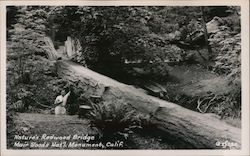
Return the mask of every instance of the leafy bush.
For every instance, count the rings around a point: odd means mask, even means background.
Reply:
[[[232,83],[239,85],[240,80],[241,68],[241,38],[240,34],[233,35],[232,36],[228,30],[224,30],[218,32],[210,37],[210,43],[213,50],[216,53],[215,60],[214,70],[218,73],[227,75],[227,76]]]
[[[221,118],[241,118],[241,92],[240,88],[236,87],[235,89],[230,92],[226,94],[219,95],[218,98],[220,98],[220,101],[217,101],[213,107],[212,107],[210,111],[215,113],[221,116]]]
[[[16,112],[7,105],[6,119],[7,123],[6,121],[7,137],[7,145],[8,147],[13,145],[14,141],[13,139],[15,134],[16,134],[15,124],[14,121],[14,117],[16,116]]]
[[[99,130],[101,139],[106,140],[115,139],[119,138],[125,140],[123,139],[128,139],[130,133],[133,133],[133,130],[138,129],[142,129],[142,121],[143,121],[147,120],[145,116],[139,113],[138,113],[127,104],[125,104],[121,102],[109,103],[102,102],[93,105],[94,110],[90,113],[90,118],[92,126],[97,128]]]
[[[18,75],[17,71],[12,68],[7,68],[7,72],[10,74],[7,74],[7,107],[9,106],[13,108],[17,108],[16,111],[25,111],[25,112],[29,111],[36,112],[40,109],[46,109],[49,107],[44,107],[38,104],[50,106],[52,105],[56,97],[60,92],[62,88],[66,86],[66,81],[62,80],[55,75],[52,67],[49,67],[54,64],[46,59],[39,59],[37,60],[33,60],[33,64],[31,60],[28,60],[26,65],[30,68],[30,83],[26,84],[27,83],[21,83],[15,77],[15,75]],[[15,61],[10,62],[10,66],[15,66]],[[37,109],[33,111],[28,107],[30,106]]]
[[[44,53],[45,51],[45,47],[44,49],[45,44],[43,40],[45,36],[46,30],[47,20],[45,8],[41,7],[30,7],[24,6],[26,7],[20,7],[18,11],[19,13],[17,17],[17,23],[13,25],[13,29],[9,30],[11,42],[11,47],[15,50],[13,51],[20,55],[26,53]]]
[[[216,53],[217,51],[217,55],[215,58],[215,62],[214,69],[217,73],[222,74],[224,74],[229,81],[229,84],[234,87],[234,90],[229,93],[225,95],[221,95],[223,100],[215,106],[213,111],[218,113],[219,114],[223,117],[241,117],[241,62],[241,38],[240,34],[232,35],[226,30],[225,31],[221,31],[217,33],[210,39],[215,51]]]

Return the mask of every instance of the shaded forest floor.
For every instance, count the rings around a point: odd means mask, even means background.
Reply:
[[[234,90],[233,86],[228,84],[229,83],[228,79],[224,76],[219,75],[207,69],[200,65],[183,65],[181,66],[175,66],[171,67],[169,73],[170,78],[167,83],[162,83],[163,86],[173,95],[183,95],[187,97],[200,97],[205,96],[209,93],[212,93],[216,95],[221,95],[229,93]],[[240,117],[233,117],[230,115],[224,118],[224,119],[227,123],[236,127],[241,127],[241,121]],[[197,110],[196,107],[192,106],[187,106],[186,104],[182,106],[198,111]],[[215,104],[215,105],[211,107],[212,110],[214,106],[216,110],[217,109],[221,109],[219,105]],[[239,110],[235,110],[236,112],[241,111],[240,108]],[[216,113],[211,110],[209,112]],[[180,103],[176,103],[181,105],[183,105]],[[223,116],[220,117],[223,118]]]
[[[192,64],[194,65],[188,65],[174,66],[170,67],[169,73],[169,77],[168,82],[165,83],[165,87],[175,93],[180,94],[184,94],[190,96],[200,96],[205,94],[208,92],[212,92],[218,94],[222,93],[226,93],[233,89],[232,87],[228,85],[228,81],[226,78],[206,69],[200,65]]]

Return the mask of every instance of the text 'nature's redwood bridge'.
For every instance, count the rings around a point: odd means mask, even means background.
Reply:
[[[120,100],[125,101],[140,112],[152,115],[151,120],[156,124],[158,129],[159,129],[178,142],[188,148],[211,149],[222,149],[222,146],[218,143],[229,142],[235,145],[234,149],[241,149],[241,129],[232,126],[219,119],[215,115],[207,114],[202,114],[182,107],[176,104],[168,102],[152,96],[148,95],[144,92],[132,86],[121,83],[108,77],[95,72],[71,61],[58,61],[57,63],[58,75],[74,84],[74,87],[83,90],[86,96],[97,95],[102,97],[104,101],[110,102]]]

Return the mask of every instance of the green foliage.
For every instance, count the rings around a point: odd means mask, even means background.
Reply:
[[[107,66],[107,68],[112,67],[114,62],[115,63],[125,64],[125,60],[131,61],[135,61],[139,60],[143,62],[151,62],[178,61],[182,59],[180,55],[181,51],[178,47],[167,44],[168,37],[168,33],[178,30],[182,24],[183,19],[187,19],[187,16],[197,17],[199,14],[196,13],[198,7],[182,7],[188,11],[184,14],[180,9],[180,7],[58,7],[54,13],[55,19],[53,24],[57,27],[57,31],[66,34],[70,34],[75,37],[80,39],[81,45],[83,46],[83,50],[76,55],[75,61],[85,64],[85,63],[89,66]],[[187,24],[189,20],[185,20]]]
[[[240,87],[241,63],[241,45],[240,24],[240,17],[238,14],[238,9],[240,9],[236,7],[232,7],[228,10],[232,12],[232,15],[225,17],[222,18],[223,23],[219,27],[219,31],[211,35],[209,39],[211,47],[213,48],[215,60],[214,71],[215,71],[220,74],[224,74],[227,76],[231,83],[232,83],[237,86],[235,87]]]
[[[22,58],[22,64],[21,68],[18,60],[12,59],[8,60],[7,65],[7,108],[9,107],[17,111],[27,112],[28,111],[33,111],[37,112],[40,109],[48,109],[45,107],[41,107],[38,103],[49,106],[53,104],[55,98],[59,93],[62,86],[59,82],[57,83],[54,81],[60,81],[60,79],[56,77],[54,65],[55,62],[52,62],[43,57],[35,55],[32,55]],[[20,75],[26,75],[19,72],[23,70],[31,77],[29,83],[23,83],[20,79]]]
[[[43,40],[44,35],[45,36],[47,20],[46,18],[46,14],[47,14],[43,7],[22,7],[18,10],[19,12],[17,22],[14,26],[13,24],[13,29],[9,31],[11,36],[11,48],[20,55],[26,53],[31,53],[40,52],[40,53],[44,52],[44,47],[43,49],[44,44],[42,44]]]
[[[153,71],[159,69],[163,61],[180,61],[185,60],[185,56],[180,48],[170,45],[167,41],[172,40],[191,41],[195,36],[194,32],[198,30],[202,30],[201,23],[201,12],[200,7],[126,7],[112,7],[60,6],[55,7],[42,7],[42,10],[46,11],[48,16],[46,18],[48,28],[47,32],[55,42],[63,42],[67,36],[70,36],[79,39],[83,49],[75,55],[74,61],[78,62],[91,68],[94,68],[98,66],[105,66],[110,69],[115,64],[119,64],[124,65],[125,61],[139,61],[147,63],[152,62],[158,62]],[[226,16],[233,13],[239,13],[236,7],[204,7],[204,13],[208,21],[215,16]],[[163,75],[168,71],[165,68]],[[145,69],[152,67],[146,65]],[[231,24],[233,28],[235,24]]]
[[[216,104],[213,108],[212,106],[211,112],[215,112],[217,114],[221,116],[221,118],[225,118],[225,119],[230,117],[235,118],[241,118],[241,93],[240,89],[235,89],[235,90],[227,94],[221,95],[220,98],[222,99],[221,102],[216,103]]]
[[[201,29],[200,19],[201,15],[200,7],[109,7],[63,6],[49,7],[41,6],[33,7],[23,7],[19,8],[19,18],[12,35],[12,41],[19,40],[25,41],[22,43],[18,42],[19,51],[43,51],[41,38],[46,33],[51,36],[55,43],[64,41],[67,36],[75,37],[79,39],[83,47],[82,51],[77,53],[74,60],[90,67],[100,65],[112,66],[112,63],[117,63],[124,64],[125,60],[133,61],[140,60],[143,62],[178,61],[185,59],[180,56],[180,50],[168,44],[170,34],[174,35],[175,39],[186,40],[192,40],[192,33],[197,30]],[[212,17],[220,15],[224,17],[235,12],[235,16],[239,12],[236,7],[204,7],[204,12],[208,20]],[[226,22],[233,27],[238,22],[230,21]]]
[[[231,82],[235,84],[240,86],[241,62],[241,38],[240,34],[232,35],[227,31],[221,31],[210,37],[210,43],[214,49],[214,52],[216,52],[215,63],[214,70],[220,74],[224,74],[228,77]]]
[[[99,66],[104,67],[108,70],[112,69],[116,65],[119,67],[125,66],[125,62],[140,62],[144,65],[143,70],[148,72],[155,79],[160,78],[165,79],[168,75],[168,65],[164,62],[174,62],[185,61],[188,57],[188,52],[169,42],[175,40],[188,42],[195,38],[197,34],[201,32],[201,14],[200,7],[164,7],[160,6],[154,7],[136,7],[132,6],[124,7],[111,7],[61,6],[24,6],[20,7],[9,7],[9,17],[14,19],[8,25],[8,33],[10,41],[8,45],[7,82],[10,86],[7,90],[11,98],[10,103],[14,103],[19,100],[16,95],[19,91],[14,88],[12,93],[12,87],[25,81],[18,81],[23,78],[24,74],[28,72],[30,79],[27,83],[19,86],[33,93],[32,97],[39,97],[39,91],[48,96],[46,89],[41,89],[44,84],[44,80],[48,80],[48,85],[54,92],[53,96],[59,91],[61,86],[57,87],[57,81],[54,85],[52,69],[53,63],[44,58],[46,54],[46,49],[44,39],[46,35],[50,36],[55,44],[60,46],[60,42],[64,42],[67,36],[79,39],[83,50],[78,52],[73,61],[75,61],[92,68]],[[214,53],[215,63],[214,69],[217,73],[224,74],[228,77],[233,84],[240,88],[240,55],[241,50],[240,39],[240,8],[231,6],[225,6],[221,7],[204,7],[204,12],[207,22],[217,16],[222,16],[224,21],[219,27],[220,31],[210,35],[209,40]],[[48,99],[44,96],[39,99],[48,104],[52,102],[54,97]],[[34,89],[38,86],[39,90]]]
[[[47,30],[46,26],[47,22],[47,16],[46,7],[39,6],[35,7],[29,6],[23,6],[18,8],[15,18],[16,22],[12,26],[10,30],[9,29],[10,40],[7,45],[7,49],[8,51],[7,55],[8,63],[7,67],[8,81],[9,85],[13,86],[19,83],[32,83],[38,80],[43,78],[45,74],[51,67],[50,62],[43,57],[46,56],[46,51],[44,39]]]
[[[128,138],[130,133],[133,133],[133,130],[142,128],[142,121],[146,121],[146,117],[141,114],[137,112],[128,105],[123,102],[119,101],[114,102],[116,103],[107,103],[103,102],[95,104],[93,104],[93,110],[90,114],[90,119],[93,127],[97,127],[100,132],[101,139],[108,140],[111,138],[118,139],[116,138],[126,139]]]
[[[6,148],[9,148],[9,146],[14,144],[15,141],[13,140],[14,136],[15,134],[16,136],[16,125],[14,121],[15,115],[16,117],[16,112],[12,109],[9,108],[7,104],[6,120],[6,127],[7,137],[6,135],[7,139],[6,137],[7,141],[7,145],[8,147]]]

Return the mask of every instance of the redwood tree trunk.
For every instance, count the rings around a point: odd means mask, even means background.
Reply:
[[[208,38],[208,34],[206,24],[204,12],[204,7],[201,7],[202,19],[202,23],[204,32],[205,42],[207,49],[209,53],[209,58],[213,57],[212,56],[212,52],[211,48],[209,44]]]
[[[67,61],[57,61],[58,75],[63,78],[74,84],[74,89],[81,91],[84,96],[89,97],[92,95],[97,95],[102,97],[104,101],[107,101],[115,104],[116,101],[121,99],[140,112],[147,114],[151,114],[152,123],[164,133],[162,134],[174,142],[179,144],[180,148],[209,149],[222,149],[221,143],[228,142],[238,146],[228,147],[225,148],[233,148],[240,149],[241,145],[241,129],[229,125],[214,115],[210,114],[203,114],[189,110],[178,105],[148,95],[132,86],[126,85],[100,74],[90,70],[78,64]]]

